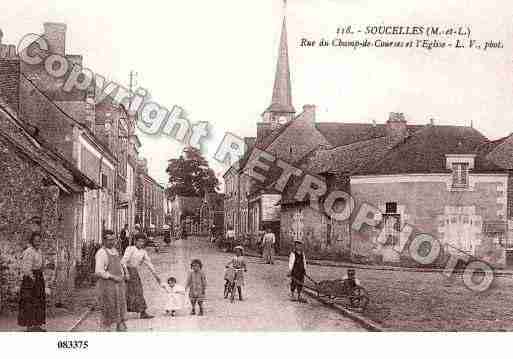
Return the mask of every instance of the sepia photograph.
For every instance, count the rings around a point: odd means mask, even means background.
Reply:
[[[466,351],[485,336],[504,345],[513,329],[513,77],[513,3],[505,0],[471,1],[283,0],[151,1],[131,3],[118,1],[5,0],[0,13],[0,329],[0,343],[17,347],[33,340],[47,343],[43,351],[73,355],[80,352],[99,353],[119,345],[128,352],[174,343],[174,355],[213,356],[212,342],[235,354],[252,348],[282,356],[356,355],[373,340],[373,355],[383,355],[380,346],[439,344],[449,331]],[[337,342],[346,342],[347,352],[337,350]]]

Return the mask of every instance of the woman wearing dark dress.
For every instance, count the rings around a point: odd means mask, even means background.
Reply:
[[[29,247],[23,252],[22,263],[23,278],[20,289],[19,301],[18,324],[27,328],[27,331],[45,331],[42,327],[46,321],[46,307],[45,284],[43,273],[43,257],[40,249],[41,241],[41,235],[38,233],[33,233],[29,241]]]

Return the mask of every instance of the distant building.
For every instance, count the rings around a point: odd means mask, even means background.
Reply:
[[[203,199],[200,197],[188,197],[178,195],[169,200],[169,216],[170,224],[174,236],[189,235],[198,233],[198,231],[200,220],[200,210],[203,204]]]
[[[152,229],[161,230],[165,222],[165,188],[157,182],[148,174],[147,161],[146,159],[140,159],[138,162],[136,174],[136,210],[135,223],[140,226],[143,230],[148,230]]]
[[[203,199],[203,203],[199,209],[199,235],[205,235],[210,236],[215,234],[219,235],[223,233],[224,221],[224,195],[218,193],[213,192],[209,193],[206,193]],[[212,233],[213,229],[216,233]]]

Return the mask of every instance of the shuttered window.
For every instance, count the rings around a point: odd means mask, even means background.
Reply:
[[[468,186],[468,170],[469,166],[468,163],[453,163],[452,167],[453,171],[453,188],[467,188]]]

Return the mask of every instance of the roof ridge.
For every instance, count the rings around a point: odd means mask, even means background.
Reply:
[[[369,142],[373,142],[378,140],[382,140],[390,136],[379,136],[381,137],[377,137],[364,140],[357,141],[347,144],[342,145],[328,149],[324,150],[327,152],[349,148],[356,145],[362,145]]]

